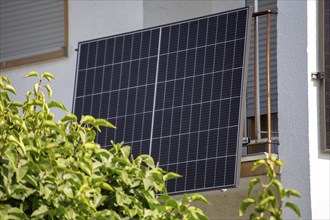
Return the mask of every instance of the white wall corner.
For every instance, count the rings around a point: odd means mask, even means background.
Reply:
[[[308,45],[307,49],[308,55],[308,103],[309,139],[310,171],[311,201],[312,219],[330,219],[330,196],[324,196],[326,195],[330,195],[330,191],[329,187],[330,183],[330,153],[325,153],[321,151],[320,132],[320,111],[320,90],[319,92],[320,81],[311,79],[310,76],[312,72],[320,71],[319,60],[319,25],[318,21],[319,9],[318,1],[307,1],[307,9]]]
[[[278,64],[278,115],[280,144],[279,149],[279,156],[285,163],[281,177],[284,187],[297,189],[302,195],[302,199],[292,199],[301,209],[303,219],[311,219],[310,176],[309,139],[308,120],[308,88],[307,43],[307,1],[278,1],[278,40],[278,52]],[[293,219],[297,217],[291,210],[284,209],[284,219]]]

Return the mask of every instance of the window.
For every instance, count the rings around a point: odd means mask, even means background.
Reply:
[[[68,37],[68,0],[48,0],[44,1],[26,0],[22,1],[0,0],[0,59],[1,69],[24,64],[60,57],[67,55]]]
[[[321,137],[322,142],[321,143],[322,149],[326,151],[330,151],[330,1],[322,0],[324,1],[320,1],[320,38],[321,36],[320,44],[321,42],[320,48],[321,58],[320,62],[321,70],[324,74],[324,77],[320,85],[321,93],[320,91],[321,97],[320,99],[321,103],[321,130],[323,133],[321,134],[322,138]]]

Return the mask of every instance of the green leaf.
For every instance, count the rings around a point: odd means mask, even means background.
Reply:
[[[301,213],[299,208],[298,207],[298,206],[291,202],[286,202],[285,205],[285,207],[287,207],[294,211],[301,219]]]
[[[169,196],[165,202],[166,205],[172,207],[176,209],[178,209],[178,202],[174,199],[170,197]]]
[[[52,96],[52,91],[49,85],[45,85],[46,91],[47,89],[48,97],[51,98]]]
[[[62,122],[70,121],[77,122],[77,117],[73,114],[68,114],[66,115],[59,120]]]
[[[197,210],[199,211],[196,211],[196,213],[198,217],[199,220],[208,220],[208,218],[201,210]]]
[[[32,194],[35,190],[34,190],[23,185],[19,185],[15,184],[16,185],[12,185],[11,192],[10,196],[15,199],[19,200],[23,200]]]
[[[39,83],[36,83],[34,86],[34,92],[36,95],[39,91],[39,85],[40,87]]]
[[[26,94],[26,100],[29,101],[30,99],[31,91],[28,91]]]
[[[82,178],[80,173],[79,175],[76,173],[68,173],[67,171],[67,173],[63,175],[63,179],[65,180],[69,180],[72,184],[73,183],[76,188],[80,188],[83,183],[83,178]]]
[[[27,174],[28,168],[27,166],[23,166],[25,167],[21,167],[16,170],[16,175],[17,181],[21,181],[25,176]]]
[[[36,188],[38,187],[38,183],[35,177],[36,176],[33,176],[28,174],[24,176],[23,180],[24,180]]]
[[[4,85],[3,89],[12,93],[16,95],[17,95],[16,91],[13,86],[12,86],[8,84],[6,85]]]
[[[261,200],[259,204],[260,206],[261,204],[261,206],[273,201],[276,200],[275,196],[267,196],[267,197]]]
[[[168,180],[181,177],[181,175],[173,172],[169,172],[167,173],[163,176],[163,180],[165,181],[169,181]]]
[[[248,207],[252,204],[256,203],[255,199],[251,198],[247,198],[245,199],[241,202],[239,212],[239,216],[242,216]]]
[[[266,208],[262,206],[256,206],[255,209],[256,212],[261,213],[266,211]]]
[[[126,170],[118,170],[118,172],[120,175],[120,177],[122,180],[126,185],[130,185],[131,184],[131,180]],[[147,179],[146,177],[145,179]]]
[[[205,197],[199,194],[194,194],[189,197],[192,199],[192,203],[194,201],[199,201],[204,203],[209,204],[209,203]]]
[[[48,103],[48,107],[51,108],[55,107],[58,108],[62,109],[63,111],[67,112],[67,110],[64,105],[60,102],[56,101],[52,101]]]
[[[20,102],[14,102],[16,101],[12,102],[11,101],[10,106],[21,107],[24,105]]]
[[[23,154],[26,155],[26,150],[25,146],[20,138],[18,138],[13,135],[9,135],[8,137],[8,141],[9,140],[15,143],[19,146],[22,151]]]
[[[266,163],[267,165],[266,160],[262,159],[260,160],[259,160],[255,162],[254,163],[254,164],[251,170],[253,171],[262,165],[264,165],[265,167]]]
[[[285,190],[287,197],[293,196],[300,197],[301,197],[301,195],[297,190],[291,189],[287,189]]]
[[[79,166],[84,172],[90,176],[93,174],[93,170],[92,161],[88,158],[84,157],[80,157],[82,158],[79,158]]]
[[[277,159],[273,162],[275,162],[275,165],[280,166],[284,166],[284,162],[280,160]]]
[[[124,157],[129,158],[130,153],[131,151],[131,147],[129,146],[123,146],[120,150]]]
[[[39,78],[39,76],[38,72],[34,71],[30,72],[23,77],[25,78],[34,76],[38,78]]]
[[[99,145],[95,143],[92,143],[88,142],[84,144],[84,147],[88,150],[93,150],[97,149]]]
[[[255,178],[251,179],[249,183],[248,196],[250,196],[252,192],[253,188],[254,190],[255,184],[256,186],[259,182],[260,184],[260,179],[258,178]]]
[[[42,107],[43,106],[43,102],[39,100],[35,99],[31,100],[30,100],[24,103],[24,105],[29,106],[38,106]]]
[[[8,212],[11,207],[10,205],[6,204],[0,204],[0,216],[1,216],[6,219],[8,219]]]
[[[48,120],[44,120],[42,124],[42,128],[49,128],[56,131],[63,136],[65,136],[64,131],[62,131],[54,121]]]
[[[9,77],[3,76],[2,75],[0,79],[4,80],[3,81],[9,84],[10,84],[10,80],[7,78]],[[1,80],[0,81],[1,83]]]
[[[143,162],[145,162],[146,165],[152,168],[156,167],[155,166],[154,160],[153,159],[150,155],[144,154],[140,155],[139,154],[139,158],[141,158]]]
[[[6,151],[5,150],[5,154],[9,160],[12,164],[14,166],[16,166],[17,162],[18,156],[14,149],[12,148],[14,147],[8,147]]]
[[[281,193],[283,189],[282,183],[278,180],[277,179],[273,179],[272,184],[276,186],[277,191],[281,194]],[[282,198],[282,195],[281,196]]]
[[[18,220],[27,219],[27,217],[23,211],[23,210],[20,209],[15,207],[13,207],[9,209],[8,212],[8,219],[13,220]]]
[[[31,214],[31,217],[39,216],[41,217],[48,211],[48,207],[44,205],[41,205],[40,207]]]
[[[110,191],[114,191],[113,187],[110,187],[112,186],[105,182],[102,182],[100,186],[102,189]]]
[[[113,128],[115,129],[116,127],[111,123],[106,120],[102,119],[95,119],[94,126],[101,126],[106,127]]]
[[[52,79],[55,79],[55,77],[53,76],[54,75],[48,72],[46,72],[42,73],[42,76],[40,77],[44,78],[49,82],[51,82]]]
[[[94,125],[95,119],[93,116],[87,115],[83,115],[80,122],[81,124],[85,123],[86,124],[90,124]]]

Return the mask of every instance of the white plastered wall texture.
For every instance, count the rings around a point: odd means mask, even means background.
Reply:
[[[317,137],[318,133],[316,122],[317,118],[316,97],[317,90],[315,84],[309,77],[310,71],[315,71],[310,61],[315,60],[313,53],[313,44],[316,40],[308,37],[308,52],[307,48],[307,12],[309,16],[308,21],[308,33],[312,33],[314,13],[310,6],[314,1],[278,1],[279,10],[278,21],[278,78],[279,110],[280,156],[286,163],[282,176],[285,187],[295,188],[302,193],[303,198],[295,201],[301,209],[304,219],[321,219],[329,213],[329,189],[329,160],[323,159],[328,155],[320,153],[317,149],[318,141]],[[69,40],[68,57],[51,60],[4,70],[0,74],[9,76],[17,90],[20,100],[23,100],[24,94],[28,89],[32,89],[34,80],[22,80],[23,76],[30,71],[37,71],[41,73],[47,71],[54,73],[57,78],[52,85],[55,100],[61,100],[70,111],[72,106],[74,81],[76,64],[76,50],[78,42],[144,28],[148,27],[237,8],[246,5],[244,0],[231,1],[227,0],[215,1],[208,0],[202,1],[152,1],[148,0],[124,1],[86,1],[69,0]],[[239,189],[231,189],[226,192],[214,191],[205,193],[212,205],[203,207],[211,219],[237,219],[239,203],[246,195],[248,179],[241,179],[241,185]],[[286,210],[284,218],[288,219],[297,217],[291,212]]]
[[[312,219],[330,219],[330,153],[325,153],[320,150],[320,120],[322,120],[319,116],[319,110],[320,102],[319,104],[320,93],[319,89],[320,85],[320,81],[311,79],[309,75],[313,72],[320,71],[319,60],[321,58],[318,53],[321,48],[319,48],[318,15],[319,15],[318,6],[319,8],[318,1],[307,1],[307,22],[308,34],[307,32],[308,42],[307,48],[308,56],[308,71],[307,75],[308,79],[308,102],[309,140],[310,171],[311,202]]]
[[[281,177],[282,182],[285,188],[293,188],[299,191],[302,195],[302,199],[292,199],[301,209],[303,219],[311,219],[310,178],[309,136],[308,125],[308,74],[307,70],[308,66],[307,47],[307,1],[278,1],[278,59],[278,115],[280,143],[279,152],[280,157],[285,163]],[[297,216],[291,211],[284,208],[284,219],[293,219]]]

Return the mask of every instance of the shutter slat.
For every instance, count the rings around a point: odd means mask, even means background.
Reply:
[[[64,11],[64,1],[62,0],[43,1],[35,0],[11,1],[1,0],[0,15],[0,32],[1,36],[0,41],[0,62],[13,60],[57,51],[65,46]]]
[[[8,15],[9,16],[11,20],[20,20],[25,17],[30,17],[30,15],[34,13],[38,13],[39,15],[43,15],[47,14],[48,11],[60,9],[64,7],[64,3],[62,0],[60,1],[41,1],[26,0],[22,1],[19,1],[23,3],[19,4],[11,4],[13,5],[7,6],[3,6],[1,9],[2,14],[0,15],[1,19],[3,17],[8,18]],[[12,3],[15,3],[17,1],[12,1]],[[24,14],[20,13],[24,11]]]
[[[63,34],[64,29],[62,25],[54,23],[50,24],[49,23],[49,27],[47,29],[43,29],[43,27],[41,26],[37,27],[34,31],[35,32],[28,32],[23,34],[25,35],[18,35],[14,33],[6,34],[8,35],[5,34],[1,36],[1,44],[4,44],[2,49],[4,49],[9,46],[11,47],[16,44],[17,44],[21,43],[19,41],[26,39],[30,39],[32,40],[39,36],[41,36],[45,35],[50,36],[54,34],[59,34],[62,36],[64,36],[64,32]]]

